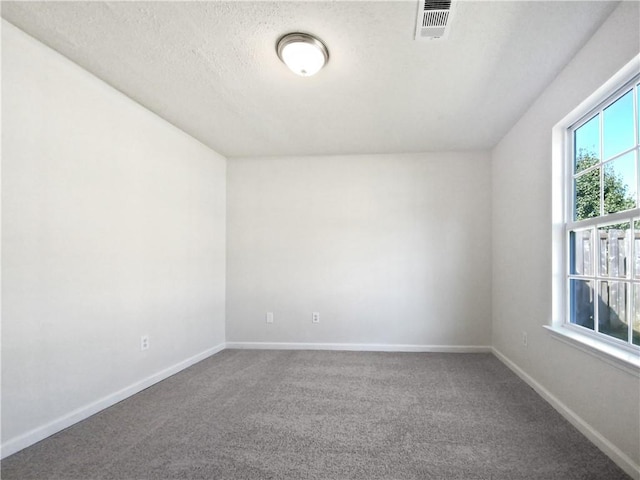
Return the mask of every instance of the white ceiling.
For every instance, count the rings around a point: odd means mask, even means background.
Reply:
[[[448,40],[438,42],[413,40],[418,1],[411,1],[181,2],[3,2],[1,16],[225,156],[257,156],[409,152],[490,148],[494,146],[614,9],[617,2],[499,1],[459,1]],[[323,39],[330,51],[330,62],[317,76],[305,78],[294,75],[277,58],[274,47],[279,36],[292,31],[306,31]]]

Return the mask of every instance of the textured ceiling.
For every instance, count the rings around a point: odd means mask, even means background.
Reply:
[[[614,9],[616,2],[500,1],[459,1],[448,40],[435,42],[413,40],[418,1],[207,2],[3,2],[1,16],[225,156],[257,156],[409,152],[490,148],[498,141]],[[275,43],[280,36],[291,31],[309,31],[323,40],[330,50],[330,62],[317,76],[305,78],[294,75],[276,58]]]

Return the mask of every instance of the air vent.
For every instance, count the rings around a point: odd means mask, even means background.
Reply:
[[[419,2],[419,6],[417,18],[417,23],[415,37],[416,40],[435,40],[447,38],[454,8],[456,2],[451,0],[424,0]]]

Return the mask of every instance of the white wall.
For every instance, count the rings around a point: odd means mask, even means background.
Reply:
[[[638,378],[599,359],[554,339],[542,326],[551,323],[552,234],[551,201],[551,133],[554,126],[636,55],[640,45],[638,22],[640,15],[638,2],[623,2],[593,37],[492,152],[493,214],[493,346],[589,426],[594,436],[601,435],[605,441],[599,443],[613,448],[608,452],[631,468],[640,464],[640,384]],[[523,331],[528,332],[528,347],[522,346],[521,337]]]
[[[3,456],[143,386],[146,379],[214,351],[225,338],[225,159],[35,40],[2,21],[2,171],[2,430]],[[140,335],[150,335],[150,350],[140,352]]]
[[[489,346],[491,306],[490,265],[490,166],[488,153],[435,153],[416,155],[380,155],[286,158],[246,158],[229,160],[227,175],[227,341],[388,345]],[[321,323],[314,324],[310,321],[313,310],[321,313]],[[274,311],[275,323],[265,324],[266,311]]]

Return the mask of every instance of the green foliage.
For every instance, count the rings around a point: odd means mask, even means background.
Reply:
[[[576,221],[599,216],[600,212],[600,167],[596,167],[576,179],[575,193],[576,197],[575,208],[575,215]],[[635,207],[635,199],[627,192],[628,187],[624,182],[623,176],[615,172],[614,167],[610,164],[604,164],[604,183],[603,187],[604,201],[604,214],[613,213],[633,208]],[[576,162],[576,172],[581,172],[597,165],[599,161],[594,153],[580,150]]]

